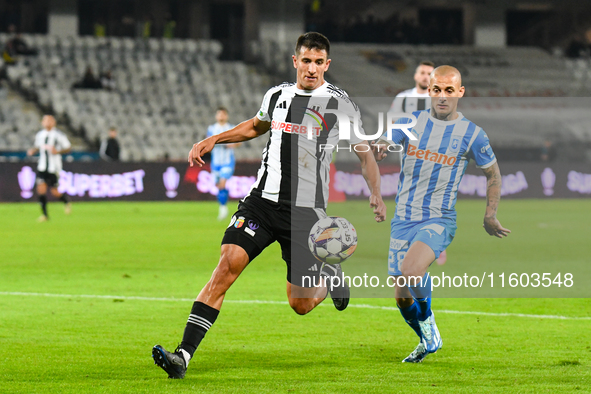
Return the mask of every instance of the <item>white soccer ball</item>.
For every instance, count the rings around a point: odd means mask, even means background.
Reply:
[[[309,233],[308,243],[311,253],[319,260],[331,264],[341,263],[351,256],[355,250],[357,245],[357,236],[356,231],[352,224],[346,219],[341,217],[326,217],[316,222]]]

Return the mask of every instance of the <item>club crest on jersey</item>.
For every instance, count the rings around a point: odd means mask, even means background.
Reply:
[[[242,217],[238,217],[235,222],[234,225],[235,228],[241,228],[243,226],[245,219],[245,218],[241,216]]]
[[[458,153],[460,149],[460,138],[453,138],[450,144],[449,148],[449,152],[452,153]]]

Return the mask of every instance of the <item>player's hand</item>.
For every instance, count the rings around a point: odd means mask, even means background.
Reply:
[[[202,158],[204,154],[211,152],[215,144],[215,140],[211,137],[210,137],[193,145],[193,146],[188,156],[188,162],[192,168],[195,162],[201,167],[205,164],[204,160]]]
[[[59,153],[59,152],[53,145],[50,150],[53,155],[54,153],[54,155]]]
[[[33,148],[29,149],[28,149],[26,154],[28,155],[26,156],[31,156],[35,153],[35,149]]]
[[[488,234],[500,238],[506,237],[511,231],[508,229],[502,227],[502,226],[496,217],[485,217],[483,226]]]
[[[375,159],[377,163],[387,157],[388,149],[387,151],[388,144],[387,144],[382,141],[372,141],[370,144],[371,149]]]
[[[373,213],[375,214],[375,218],[376,222],[381,222],[385,220],[386,218],[386,213],[387,209],[385,204],[382,199],[381,196],[372,194],[370,197],[370,205],[373,209]]]

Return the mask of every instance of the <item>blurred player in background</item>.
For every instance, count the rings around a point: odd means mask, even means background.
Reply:
[[[194,145],[188,157],[191,166],[204,164],[202,157],[220,143],[234,143],[249,140],[270,133],[256,181],[248,196],[242,200],[224,235],[219,262],[209,281],[202,289],[194,303],[186,325],[182,341],[173,354],[159,345],[154,346],[152,353],[155,363],[167,372],[170,378],[184,378],[188,364],[205,335],[217,319],[227,291],[251,261],[275,241],[279,242],[287,269],[286,291],[289,304],[296,313],[304,315],[310,312],[330,294],[336,309],[343,311],[349,303],[350,290],[343,279],[329,290],[326,284],[334,278],[342,278],[343,273],[340,264],[320,264],[307,248],[310,228],[321,218],[327,217],[326,208],[328,201],[328,175],[333,152],[320,149],[323,144],[337,144],[339,139],[338,123],[335,115],[327,116],[317,126],[305,122],[312,110],[319,117],[328,108],[343,111],[352,119],[360,113],[345,92],[324,80],[324,74],[331,62],[329,58],[330,43],[325,36],[313,32],[299,36],[292,61],[297,71],[297,83],[286,83],[269,89],[256,116],[223,133],[208,138]],[[370,201],[377,223],[385,220],[386,208],[381,198],[379,169],[367,141],[352,136],[349,141],[361,162],[362,173],[371,192]],[[308,139],[308,132],[311,136],[316,132],[316,138]]]
[[[440,66],[431,73],[429,92],[432,101],[430,110],[412,112],[418,123],[409,132],[417,138],[413,139],[400,130],[394,130],[392,137],[394,143],[403,145],[402,165],[396,200],[396,210],[391,225],[391,236],[388,262],[389,274],[393,276],[397,283],[411,283],[406,286],[396,286],[395,297],[403,318],[419,337],[420,341],[417,347],[403,362],[417,363],[422,361],[428,354],[436,352],[443,344],[431,308],[431,279],[427,272],[428,267],[453,240],[456,229],[456,215],[455,206],[458,188],[469,161],[474,160],[477,167],[482,169],[487,179],[487,202],[483,225],[488,234],[501,238],[507,236],[510,230],[503,228],[496,217],[497,209],[501,194],[501,176],[497,161],[485,132],[457,111],[458,100],[463,96],[465,89],[462,85],[460,72],[452,66]],[[374,151],[377,160],[381,160],[387,153],[382,147]],[[402,118],[395,123],[409,123],[410,118]],[[398,280],[403,276],[404,282]]]
[[[215,178],[216,187],[218,188],[218,193],[217,197],[219,204],[218,220],[224,220],[228,214],[228,210],[227,203],[229,195],[226,185],[227,180],[233,175],[235,168],[235,161],[234,148],[238,147],[241,143],[231,143],[233,144],[216,145],[211,152],[211,171]],[[228,110],[224,107],[219,107],[215,114],[216,123],[209,126],[207,132],[207,137],[215,136],[236,126],[228,123]]]
[[[431,107],[431,101],[428,90],[429,86],[430,76],[435,66],[433,62],[429,61],[422,61],[417,67],[414,75],[415,87],[399,93],[394,100],[390,110],[396,113],[410,113],[417,111],[428,109]],[[441,265],[445,264],[447,257],[447,252],[444,250],[437,259],[437,263]]]
[[[55,118],[50,115],[46,115],[42,118],[42,122],[43,129],[37,133],[33,147],[27,151],[27,155],[31,156],[39,152],[39,156],[37,178],[37,191],[43,215],[38,220],[43,222],[48,220],[47,205],[47,189],[49,188],[52,195],[57,198],[65,204],[65,213],[70,215],[71,209],[71,204],[68,199],[66,194],[59,193],[58,188],[58,184],[59,174],[62,169],[62,159],[61,155],[70,152],[71,145],[67,137],[60,131],[55,128],[56,124]]]
[[[429,86],[430,75],[434,68],[434,63],[430,61],[422,61],[417,67],[414,75],[415,87],[401,92],[395,97],[390,110],[396,113],[411,113],[415,111],[424,110],[430,108],[430,99],[428,90]]]

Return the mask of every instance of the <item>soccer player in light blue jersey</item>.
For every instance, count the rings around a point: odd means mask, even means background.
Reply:
[[[412,113],[418,122],[408,131],[417,139],[412,139],[401,130],[394,130],[392,137],[393,142],[403,146],[401,167],[395,213],[391,223],[391,235],[388,262],[389,275],[393,276],[397,283],[406,283],[410,285],[395,287],[396,302],[404,319],[420,338],[417,348],[403,362],[419,363],[430,353],[434,353],[443,345],[431,308],[431,282],[427,269],[452,242],[456,229],[456,215],[455,206],[459,184],[470,160],[474,160],[477,167],[482,169],[487,178],[487,202],[483,225],[488,234],[501,238],[507,236],[510,230],[503,228],[496,217],[497,209],[501,194],[501,176],[497,162],[485,131],[456,111],[458,99],[464,95],[465,89],[462,85],[460,72],[452,66],[441,66],[432,71],[429,88],[431,109]],[[373,150],[378,160],[384,159],[386,150],[378,148]],[[410,118],[399,119],[397,123],[412,123]],[[419,282],[412,278],[422,278]]]
[[[235,167],[235,162],[234,149],[240,145],[238,142],[233,144],[216,145],[211,153],[211,171],[214,176],[216,185],[218,192],[217,198],[219,203],[219,209],[218,220],[224,220],[228,214],[228,209],[227,204],[229,193],[226,187],[226,182],[233,175]],[[208,127],[207,133],[207,137],[217,135],[234,127],[234,125],[228,123],[228,110],[224,107],[219,107],[216,112],[216,123]]]

